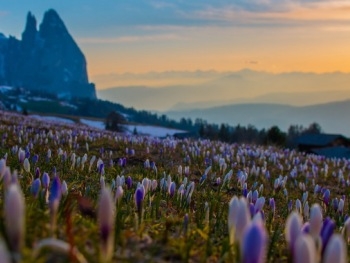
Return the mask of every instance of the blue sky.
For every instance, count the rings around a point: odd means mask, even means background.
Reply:
[[[13,35],[19,38],[24,28],[25,18],[28,11],[32,12],[40,23],[45,11],[52,7],[57,11],[87,57],[89,73],[92,78],[106,74],[129,72],[137,73],[153,71],[184,70],[212,70],[223,71],[249,68],[273,72],[300,71],[326,72],[335,71],[350,71],[350,0],[212,0],[152,0],[61,0],[57,1],[47,0],[9,0],[2,2],[0,9],[0,31],[6,35]]]

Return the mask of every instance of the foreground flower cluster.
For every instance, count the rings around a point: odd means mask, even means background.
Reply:
[[[30,118],[8,113],[0,112],[0,163],[1,195],[0,254],[1,262],[48,262],[58,260],[65,262],[207,262],[298,262],[342,263],[348,262],[350,233],[349,203],[348,198],[350,186],[350,160],[328,159],[318,156],[301,154],[291,150],[251,145],[230,145],[215,141],[162,139],[127,135],[89,129],[84,126],[44,123]]]

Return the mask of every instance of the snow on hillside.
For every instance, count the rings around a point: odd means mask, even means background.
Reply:
[[[145,125],[132,125],[128,124],[130,125],[122,125],[125,129],[127,133],[133,133],[135,128],[136,128],[137,133],[141,135],[146,135],[154,137],[164,137],[169,135],[170,136],[174,135],[176,133],[183,133],[186,131],[174,129],[162,127],[153,126]],[[80,123],[84,124],[91,127],[99,129],[105,129],[105,124],[103,121],[99,121],[84,119],[80,119]]]
[[[39,120],[48,121],[58,122],[68,124],[74,124],[76,123],[72,120],[64,118],[52,116],[44,116],[36,115],[32,115],[30,116]]]
[[[97,121],[85,119],[80,119],[80,123],[84,124],[91,127],[99,129],[105,129],[105,123],[102,121]]]
[[[13,89],[12,87],[6,86],[0,86],[0,93],[5,93]]]

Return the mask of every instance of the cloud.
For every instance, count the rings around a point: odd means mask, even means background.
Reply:
[[[329,22],[350,21],[350,1],[310,0],[299,1],[283,0],[258,0],[248,1],[238,0],[233,4],[222,7],[210,6],[199,10],[195,10],[192,14],[187,12],[187,17],[193,17],[214,23],[222,23],[223,25],[252,26],[256,27],[258,24],[270,26],[273,24],[279,26],[283,26],[298,25],[312,22],[329,23]]]
[[[129,36],[124,36],[112,38],[79,38],[78,41],[79,43],[88,44],[113,44],[128,43],[143,42],[164,41],[169,41],[178,40],[183,38],[179,36],[174,34],[160,34],[158,35],[151,35]]]
[[[250,61],[246,61],[246,63],[251,65],[255,65],[259,64],[259,62],[255,60],[248,60]]]

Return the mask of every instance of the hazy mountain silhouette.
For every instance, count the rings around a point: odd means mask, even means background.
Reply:
[[[172,109],[176,110],[202,108],[225,105],[235,103],[278,103],[302,106],[346,99],[350,99],[350,91],[349,87],[350,79],[350,74],[337,72],[321,74],[296,72],[276,74],[246,70],[234,72],[227,72],[220,74],[211,74],[212,79],[207,81],[191,85],[175,85],[159,87],[155,88],[150,86],[126,86],[97,91],[100,98],[116,101],[123,104],[141,109],[155,110],[162,111]],[[144,74],[142,76],[145,81],[150,78],[164,77],[164,73],[153,73],[148,76]],[[190,72],[183,73],[186,78],[190,78]],[[193,71],[193,78],[199,74]],[[177,78],[182,79],[181,74],[177,74]]]
[[[336,133],[341,133],[348,136],[350,135],[348,120],[348,116],[350,116],[350,100],[300,107],[277,104],[239,104],[203,109],[179,111],[170,111],[166,113],[169,117],[179,121],[182,117],[194,119],[201,118],[206,120],[210,123],[215,123],[219,124],[224,123],[235,125],[239,124],[244,125],[252,124],[258,128],[268,128],[274,125],[278,126],[283,130],[287,130],[291,124],[295,124],[302,125],[306,127],[313,122],[319,123],[325,132]]]

